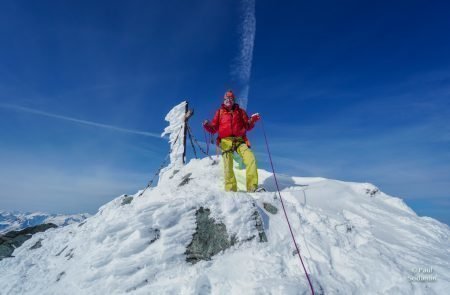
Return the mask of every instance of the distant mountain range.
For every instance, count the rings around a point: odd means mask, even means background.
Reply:
[[[73,223],[82,221],[91,215],[85,213],[81,214],[68,215],[56,214],[50,214],[41,212],[29,213],[18,212],[16,211],[12,212],[4,211],[0,210],[0,234],[8,232],[14,230],[20,230],[28,227],[37,225],[45,223],[52,223],[58,226],[64,226]]]

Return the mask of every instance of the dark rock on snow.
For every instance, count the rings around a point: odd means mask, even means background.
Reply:
[[[185,253],[187,262],[196,263],[202,260],[210,260],[212,256],[213,256],[237,243],[237,238],[233,235],[230,237],[227,232],[226,227],[223,223],[217,223],[214,219],[209,217],[210,213],[210,209],[201,207],[196,212],[196,222],[197,226],[191,242],[188,246]],[[255,221],[255,226],[258,231],[259,239],[260,242],[267,242],[267,238],[264,231],[262,220],[258,212],[256,210],[252,215]],[[250,240],[254,238],[253,236]]]
[[[269,203],[264,202],[263,205],[264,209],[268,212],[272,214],[276,214],[278,211],[278,209],[274,206]]]
[[[264,228],[263,222],[259,213],[255,210],[253,214],[252,215],[255,221],[255,226],[258,231],[259,242],[268,242],[267,237],[265,233]]]
[[[189,183],[189,182],[192,178],[189,177],[193,174],[191,173],[189,173],[185,175],[182,179],[182,180],[178,186],[180,187],[185,185]]]
[[[41,243],[43,239],[39,239],[34,245],[29,248],[30,250],[34,250],[42,247],[42,243]]]
[[[51,223],[47,224],[42,224],[35,226],[29,227],[25,229],[18,231],[11,231],[1,236],[0,237],[0,260],[4,258],[11,257],[15,249],[19,247],[26,241],[31,238],[34,233],[43,232],[51,228],[56,228],[57,226]],[[38,243],[31,247],[34,249],[39,248]]]
[[[196,212],[196,220],[197,226],[191,242],[188,246],[186,252],[186,261],[195,263],[201,260],[210,260],[211,257],[220,252],[232,246],[234,241],[230,239],[226,230],[226,226],[222,223],[216,223],[214,219],[209,217],[210,213],[210,209],[200,207]]]
[[[122,200],[121,205],[125,205],[130,204],[133,200],[133,196],[129,196],[125,195],[124,196]]]

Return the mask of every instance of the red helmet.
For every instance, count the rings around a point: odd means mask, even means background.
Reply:
[[[235,99],[235,96],[233,92],[231,91],[233,90],[228,90],[224,95],[224,99],[229,98]]]

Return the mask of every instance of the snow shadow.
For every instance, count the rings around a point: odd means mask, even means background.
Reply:
[[[282,190],[289,187],[296,186],[300,186],[296,184],[292,177],[284,175],[277,175],[277,179],[280,191],[281,190]],[[264,180],[263,185],[263,187],[267,190],[265,191],[273,192],[277,191],[276,184],[273,175]]]

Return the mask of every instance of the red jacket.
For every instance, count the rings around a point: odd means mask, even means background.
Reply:
[[[218,132],[218,141],[219,143],[221,138],[230,137],[243,137],[247,142],[246,132],[250,130],[254,127],[255,122],[250,118],[249,120],[247,113],[236,104],[229,110],[222,104],[220,108],[217,110],[213,119],[210,123],[204,124],[204,128],[209,132],[213,134]]]

